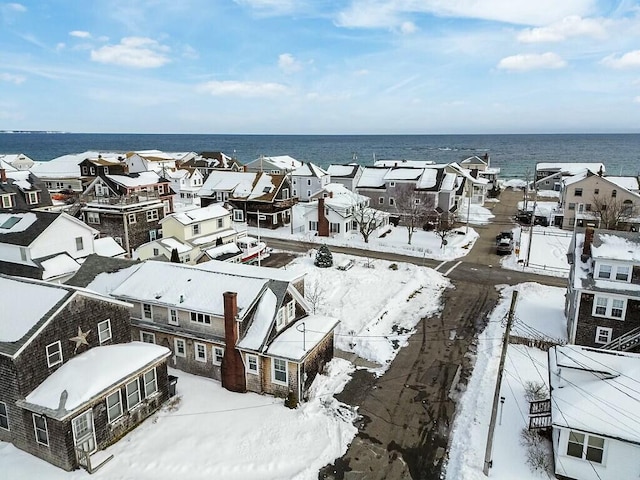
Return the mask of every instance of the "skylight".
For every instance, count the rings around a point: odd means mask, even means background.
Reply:
[[[0,228],[5,229],[9,229],[16,225],[21,219],[21,217],[20,217],[13,216],[8,218],[5,222],[0,225]]]

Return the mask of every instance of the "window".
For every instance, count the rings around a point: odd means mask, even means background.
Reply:
[[[582,197],[583,189],[581,188],[575,188],[574,192],[574,196],[578,197]]]
[[[190,315],[191,317],[191,321],[194,322],[204,324],[211,324],[211,319],[210,315],[201,313],[191,312]]]
[[[241,222],[244,221],[244,215],[242,210],[238,209],[234,209],[233,212],[233,220],[237,222]]]
[[[308,179],[307,182],[307,186],[311,186],[311,179]]]
[[[247,355],[247,364],[248,372],[254,374],[259,374],[258,357],[254,355]]]
[[[417,205],[419,205],[421,201],[421,199],[419,198],[415,198],[414,200],[414,204]]]
[[[33,415],[32,413],[34,426],[35,436],[37,443],[47,446],[49,445],[48,432],[46,418],[43,416],[34,413]]]
[[[312,231],[317,231],[318,229],[318,222],[316,221],[309,221],[309,230]]]
[[[99,213],[95,212],[87,212],[87,223],[92,224],[99,224],[100,222],[100,218]]]
[[[333,233],[340,233],[340,224],[338,223],[330,223],[330,232]]]
[[[616,280],[628,282],[629,281],[630,271],[630,267],[628,266],[617,266],[616,271]]]
[[[47,361],[49,368],[56,365],[62,363],[62,353],[60,340],[51,344],[47,345],[46,349]]]
[[[83,175],[87,175],[88,173],[88,167],[86,166],[82,166],[82,173]]]
[[[109,395],[106,399],[108,418],[109,423],[113,422],[122,416],[122,408],[120,390],[118,390],[113,393]]]
[[[200,232],[200,226],[199,224],[196,224],[192,225],[192,234],[194,235],[198,235]]]
[[[155,229],[151,229],[150,231],[149,229],[149,235],[150,241],[155,241],[157,237],[157,233]]]
[[[20,248],[20,252],[21,260],[23,261],[27,261],[27,249],[23,247],[18,247]]]
[[[612,333],[612,328],[602,327],[596,327],[595,343],[602,344],[606,344],[611,341]]]
[[[76,250],[79,251],[84,250],[83,239],[82,237],[76,237],[75,240],[76,246]]]
[[[128,215],[128,223],[131,224],[135,224],[137,220],[136,218],[136,214],[135,213],[131,213],[129,214]]]
[[[125,386],[127,401],[127,409],[130,410],[141,402],[140,389],[139,383],[137,378]]]
[[[570,210],[575,210],[575,203],[569,203],[568,208]]]
[[[175,338],[174,341],[175,351],[175,355],[179,357],[185,358],[186,356],[186,347],[185,340],[180,338]]]
[[[153,248],[153,256],[155,257],[159,256],[159,249],[157,248]]]
[[[91,166],[90,169],[90,175],[95,175],[96,172],[95,167]]]
[[[379,204],[382,205],[384,204],[384,197],[379,197]]]
[[[295,316],[295,301],[291,300],[287,305],[287,317],[290,322]]]
[[[36,192],[27,192],[27,200],[29,204],[33,205],[38,203],[38,193]]]
[[[594,190],[594,195],[598,195],[599,193],[599,189],[597,188],[595,189]]]
[[[395,183],[396,182],[392,181],[389,183],[389,187],[395,187]]]
[[[394,206],[395,205],[395,201],[394,198],[389,198],[389,204],[390,206]]]
[[[8,411],[5,403],[4,402],[0,402],[0,429],[9,430],[9,426]]]
[[[611,278],[612,266],[610,265],[600,265],[598,273],[598,278],[602,278],[607,279]]]
[[[147,332],[141,331],[140,334],[141,341],[147,343],[155,344],[155,334]]]
[[[611,197],[614,198],[617,196],[617,190],[615,189],[613,189],[611,193]]]
[[[106,175],[110,174],[109,173],[109,168],[105,166],[104,168],[103,166],[103,173]]]
[[[224,224],[223,220],[224,219],[221,218],[217,219],[217,228],[219,229],[223,228]]]
[[[567,448],[567,455],[597,463],[602,463],[604,450],[604,438],[579,433],[574,431],[570,431]]]
[[[148,210],[146,213],[146,216],[147,222],[155,221],[158,220],[159,216],[157,208],[152,210]]]
[[[1,196],[2,200],[2,207],[5,208],[10,208],[14,206],[13,201],[13,196],[11,195],[3,195]]]
[[[145,398],[147,398],[153,394],[158,391],[156,376],[155,368],[143,374]]]
[[[280,359],[273,359],[272,366],[273,364],[273,381],[276,383],[287,384],[287,361]]]
[[[143,319],[146,320],[152,320],[153,316],[152,310],[152,306],[149,304],[143,303],[142,306]]]
[[[173,309],[169,309],[169,313],[168,322],[169,324],[178,325],[179,323],[178,318],[178,314],[177,310]]]
[[[195,350],[194,355],[195,355],[195,359],[200,362],[207,362],[206,346],[205,344],[194,342],[194,346]]]
[[[112,339],[112,333],[109,319],[101,322],[97,325],[98,333],[99,343],[102,344]]]
[[[622,299],[602,296],[596,296],[592,313],[595,316],[599,316],[620,319],[624,319],[624,316],[626,308],[626,300]]]
[[[213,347],[213,363],[217,365],[221,365],[224,355],[224,348],[222,347]]]
[[[285,324],[285,319],[284,312],[282,308],[280,308],[277,313],[276,320],[276,327],[278,330],[282,328]]]

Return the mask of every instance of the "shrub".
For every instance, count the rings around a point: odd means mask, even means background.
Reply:
[[[326,245],[322,245],[318,250],[315,258],[314,265],[320,268],[330,268],[333,264],[333,260],[332,255],[329,249]]]

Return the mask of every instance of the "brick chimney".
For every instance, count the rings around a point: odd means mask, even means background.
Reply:
[[[318,236],[323,237],[330,237],[329,226],[329,222],[325,214],[325,202],[324,198],[318,198]]]
[[[591,256],[591,247],[594,235],[594,228],[588,227],[585,231],[585,236],[584,240],[582,253],[581,258],[583,262],[587,261]]]
[[[0,183],[7,183],[6,171],[4,168],[0,168]]]
[[[244,365],[240,353],[236,348],[239,335],[238,323],[236,319],[238,314],[237,303],[237,292],[226,292],[223,294],[224,302],[225,351],[221,366],[221,374],[222,386],[226,389],[235,392],[245,393],[246,388]]]

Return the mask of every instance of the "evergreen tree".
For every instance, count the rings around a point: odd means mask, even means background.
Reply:
[[[333,264],[333,260],[332,255],[329,249],[326,245],[322,245],[318,250],[314,263],[315,266],[322,268],[330,268]]]
[[[170,262],[177,263],[181,263],[178,252],[176,248],[173,248],[171,254]]]

